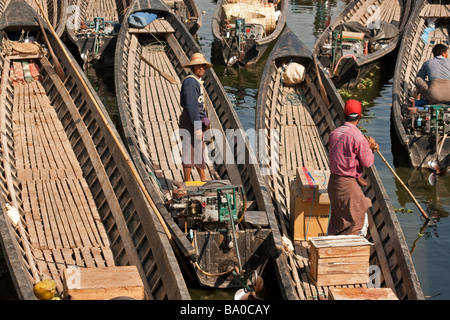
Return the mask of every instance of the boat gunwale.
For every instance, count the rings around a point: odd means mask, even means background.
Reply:
[[[120,116],[127,146],[135,164],[143,179],[148,189],[158,206],[162,211],[167,223],[173,224],[173,220],[164,205],[161,201],[161,197],[156,192],[149,176],[146,172],[144,162],[135,138],[136,134],[127,110],[127,103],[121,81],[125,72],[121,63],[116,63],[115,68],[116,96],[117,95]],[[259,205],[259,209],[265,211],[269,222],[269,228],[271,229],[272,239],[274,245],[272,255],[276,262],[275,263],[278,273],[287,271],[287,261],[283,249],[283,244],[278,230],[275,216],[273,212],[267,192],[265,188],[261,188],[264,184],[260,169],[258,165],[245,163],[244,170],[248,171],[256,201]],[[222,115],[227,117],[227,128],[224,123],[220,124],[224,130],[228,128],[244,131],[241,123],[234,109],[228,96],[213,69],[207,69],[204,79],[204,86],[215,109],[220,108],[224,110],[226,114]],[[166,18],[174,14],[168,10],[156,4],[152,9],[150,4],[156,1],[141,0],[136,2],[130,12],[142,11],[161,12],[165,15],[166,20],[170,20],[177,25],[173,28],[181,33],[175,37],[184,40],[180,41],[185,49],[186,61],[180,63],[184,64],[188,62],[187,56],[195,52],[201,52],[200,46],[196,43],[184,25],[176,19],[169,19]],[[125,34],[128,34],[128,25],[126,21],[119,34],[118,45],[116,48],[116,60],[120,62],[124,54],[125,46],[120,44],[126,40]],[[288,297],[292,294],[293,289],[289,283],[285,283],[281,288]],[[253,151],[250,145],[249,141],[245,140],[246,155],[252,155]],[[191,251],[183,253],[188,256],[195,253]],[[242,165],[232,164],[237,168]],[[175,224],[172,228],[178,228]]]
[[[72,147],[76,144],[79,152],[74,151],[78,162],[86,153],[93,172],[88,172],[83,168],[83,176],[94,174],[94,181],[90,183],[102,189],[93,196],[103,224],[103,219],[108,219],[109,227],[116,226],[107,231],[108,239],[114,232],[114,239],[109,239],[115,261],[137,266],[144,284],[147,299],[157,293],[160,298],[183,299],[189,299],[189,294],[184,282],[179,282],[179,267],[167,238],[158,220],[151,213],[151,208],[131,170],[128,159],[121,151],[125,149],[113,124],[98,95],[79,66],[74,62],[73,56],[65,49],[59,46],[50,32],[47,37],[52,41],[55,54],[64,68],[67,81],[63,85],[59,78],[60,85],[53,85],[51,77],[57,77],[56,74],[51,75],[43,70],[44,82],[49,82],[53,89],[46,88],[47,94],[52,91],[54,101],[60,98],[59,104],[66,108],[67,113],[73,112],[78,115],[79,119],[68,121],[67,128],[72,130],[68,139]],[[8,266],[19,297],[25,299],[35,299],[30,279],[23,266],[19,266],[24,258],[18,245],[13,236],[15,232],[12,227],[6,220],[2,209],[1,222],[2,229],[8,228],[8,233],[2,232],[1,238],[5,237],[8,260]],[[116,217],[112,212],[110,201],[120,208],[125,205],[135,208],[133,221],[126,221],[122,215]],[[139,232],[132,236],[131,226],[135,229],[137,220],[144,234],[139,243],[140,248],[146,248],[145,252],[138,253],[132,237],[139,236]],[[103,154],[99,154],[98,146],[89,133],[95,126],[96,142],[103,143],[102,150]],[[110,180],[117,172],[124,183],[118,186]],[[102,209],[106,205],[109,211],[102,217],[98,201],[102,201]],[[105,187],[101,177],[96,173],[99,169],[106,178],[106,182],[110,187]],[[146,274],[148,266],[143,263],[153,265],[152,275]],[[150,286],[146,279],[154,280],[155,276],[160,278]],[[106,164],[115,166],[111,173],[106,169]],[[103,167],[92,167],[93,163],[100,161]],[[90,100],[86,90],[90,91],[95,100]],[[3,209],[7,200],[0,196]],[[122,203],[120,197],[128,197],[128,202]],[[113,197],[107,198],[108,190],[112,190]],[[73,94],[79,100],[77,105],[73,100]],[[109,153],[109,157],[103,157],[106,148]],[[87,138],[89,146],[82,141]],[[99,195],[106,198],[96,200]],[[62,91],[66,97],[60,96]],[[11,241],[15,248],[11,249]],[[84,114],[79,111],[84,108]],[[78,141],[78,137],[85,137]],[[65,50],[68,57],[63,54]],[[79,131],[81,127],[83,132]]]
[[[381,49],[369,54],[365,56],[360,56],[355,59],[355,63],[358,68],[376,61],[385,56],[389,53],[395,50],[398,45],[401,41],[402,36],[410,14],[410,9],[414,0],[400,0],[402,4],[403,11],[401,15],[403,18],[398,28],[400,34],[385,47]],[[361,0],[353,0],[346,5],[346,6],[334,19],[332,23],[325,29],[317,39],[312,48],[313,54],[317,55],[321,50],[321,48],[328,38],[331,31],[344,20],[345,17],[351,12],[358,2],[361,2]],[[365,0],[364,2],[371,1],[369,2],[373,2],[376,0]]]
[[[396,294],[405,296],[409,299],[424,299],[423,294],[401,226],[395,214],[390,200],[379,176],[374,164],[370,168],[366,169],[364,178],[369,182],[369,186],[363,189],[365,195],[372,200],[377,199],[378,207],[369,209],[372,217],[377,217],[381,214],[383,218],[383,223],[378,222],[376,226],[371,225],[372,232],[382,226],[387,225],[388,236],[382,239],[383,244],[387,238],[395,249],[396,261],[402,272],[403,278],[396,281],[395,286],[398,284],[400,288],[395,288]],[[278,53],[279,47],[282,47],[283,43],[277,43],[269,57],[262,76],[257,100],[256,115],[256,130],[266,128],[265,113],[266,106],[265,102],[267,93],[271,91],[266,88],[272,77],[274,61],[278,61],[283,59],[283,53]],[[336,109],[337,116],[332,123],[328,123],[328,128],[319,127],[316,123],[320,136],[325,147],[327,147],[329,133],[344,122],[343,107],[344,103],[328,75],[323,72],[323,68],[319,68],[321,75],[322,81],[328,93],[328,97],[331,101],[330,108]],[[389,245],[384,245],[371,256],[371,261],[381,261],[375,257],[379,254],[383,254],[385,249]],[[310,60],[310,72],[315,73],[315,69],[311,66],[314,62]],[[267,176],[265,182],[270,191],[270,184]],[[278,41],[283,41],[285,35],[282,35]],[[406,292],[403,292],[402,285],[405,284]],[[291,59],[292,55],[288,55],[286,59]],[[312,113],[316,112],[309,106]],[[292,30],[286,30],[285,32],[292,32]],[[390,271],[391,266],[388,266]],[[369,237],[371,233],[369,230]]]

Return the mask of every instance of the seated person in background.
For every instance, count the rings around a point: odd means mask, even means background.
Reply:
[[[416,87],[418,91],[422,96],[422,98],[427,100],[429,104],[450,103],[450,59],[448,59],[448,47],[443,44],[436,44],[432,51],[434,58],[430,59],[423,64],[416,77]],[[429,80],[426,80],[427,76]]]

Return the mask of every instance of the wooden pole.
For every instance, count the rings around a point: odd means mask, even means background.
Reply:
[[[48,25],[50,30],[54,36],[55,39],[61,47],[64,54],[70,63],[74,68],[75,73],[81,81],[82,84],[90,98],[93,102],[106,126],[113,138],[122,154],[125,158],[128,165],[133,175],[136,179],[141,189],[156,215],[162,226],[167,237],[173,248],[176,253],[180,254],[170,231],[167,226],[156,205],[150,196],[141,178],[137,172],[131,160],[122,145],[118,138],[109,124],[107,120],[91,91],[87,86],[83,78],[76,67],[74,66],[72,61],[63,44],[57,35],[46,15],[39,1],[40,0],[35,0],[35,1]]]
[[[429,216],[427,214],[420,205],[414,196],[409,189],[404,183],[401,179],[396,173],[393,169],[388,163],[386,159],[384,157],[378,149],[377,152],[380,157],[384,162],[393,174],[398,180],[405,189],[412,199],[421,212],[422,214],[426,219],[427,220],[429,220]]]
[[[318,66],[318,62],[316,57],[314,53],[313,55],[313,63],[314,61],[318,82],[319,80],[320,91],[322,98],[327,106],[331,105],[330,104],[327,95],[326,91],[322,82],[320,71]]]
[[[56,56],[48,39],[47,35],[43,26],[41,22],[39,17],[37,17],[38,23],[39,25],[47,46],[50,54],[54,62],[54,64],[55,70],[62,82],[66,81],[65,80],[65,75],[63,70]]]
[[[157,67],[153,64],[147,59],[142,55],[140,56],[143,61],[153,68],[159,73],[166,79],[173,84],[178,84],[178,80],[177,82],[176,79],[170,75],[166,73]]]

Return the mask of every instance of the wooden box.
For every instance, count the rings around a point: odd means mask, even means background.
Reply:
[[[316,286],[350,285],[351,284],[367,284],[369,280],[369,266],[370,252],[372,244],[362,236],[344,235],[342,236],[335,236],[317,237],[309,239],[310,249],[310,278]]]
[[[310,175],[309,171],[298,169],[296,178],[292,183],[290,191],[290,205],[291,227],[293,234],[294,241],[306,240],[312,237],[323,236],[327,234],[330,211],[330,203],[327,191],[327,184],[321,183],[314,182],[312,179],[317,179],[318,175],[314,174]],[[328,176],[328,172],[321,172],[321,177]],[[314,192],[311,188],[316,189]]]
[[[127,297],[142,301],[144,297],[144,286],[136,266],[120,266],[116,267],[80,268],[74,267],[70,267],[64,270],[63,277],[63,294],[65,299],[78,300],[107,300],[119,297]]]
[[[362,287],[354,288],[346,288],[330,287],[328,295],[329,300],[399,300],[391,288],[366,288]]]

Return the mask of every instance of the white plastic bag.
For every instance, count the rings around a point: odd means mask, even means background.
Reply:
[[[282,75],[282,80],[284,85],[289,86],[297,85],[301,83],[305,78],[305,76],[306,70],[304,66],[300,64],[295,62],[290,62],[285,68]]]

